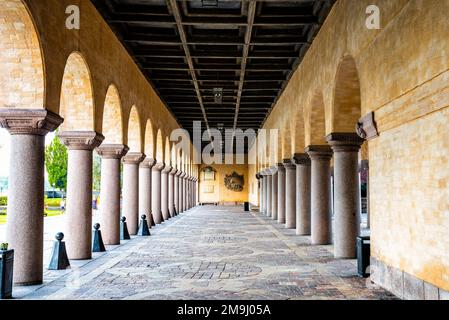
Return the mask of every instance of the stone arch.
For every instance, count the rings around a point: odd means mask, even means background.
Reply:
[[[64,122],[61,127],[63,131],[90,131],[94,130],[95,108],[91,75],[87,64],[83,56],[78,52],[73,52],[68,58],[65,66],[61,89],[60,108],[59,114],[64,118]]]
[[[102,129],[102,133],[105,137],[103,144],[123,144],[123,128],[122,109],[120,96],[118,90],[114,84],[111,84],[108,88],[105,99],[103,114]]]
[[[141,152],[142,150],[141,137],[141,132],[140,117],[137,109],[135,105],[133,105],[130,112],[129,116],[128,127],[128,135],[127,144],[129,148],[130,152]]]
[[[156,144],[156,160],[159,162],[164,162],[164,144],[161,129],[158,129],[157,133]]]
[[[164,163],[165,161],[166,165],[170,165],[172,164],[171,160],[171,153],[170,142],[168,137],[166,137],[165,139],[164,158]]]
[[[295,115],[293,119],[294,123],[292,127],[293,127],[292,138],[292,149],[296,153],[304,153],[305,145],[305,125],[303,109],[301,108],[300,108]]]
[[[308,127],[309,136],[307,141],[308,145],[327,145],[325,138],[326,133],[325,114],[325,108],[324,101],[322,93],[315,93],[312,98],[309,111],[308,120],[306,124]]]
[[[144,153],[150,158],[154,158],[155,156],[155,144],[154,137],[153,126],[150,119],[148,119],[145,128],[145,144]]]
[[[340,63],[338,67],[335,79],[333,106],[332,132],[355,132],[355,126],[361,115],[361,93],[358,72],[355,60],[352,56],[345,56]]]
[[[184,163],[184,159],[183,158],[184,154],[182,148],[179,148],[178,153],[178,169],[182,171],[184,171],[184,166],[183,168]]]
[[[292,141],[291,137],[292,135],[290,121],[286,120],[285,119],[285,124],[283,125],[282,142],[282,159],[290,159],[292,156],[292,152],[291,147]]]
[[[177,168],[178,162],[178,157],[176,147],[176,145],[173,141],[171,144],[171,154],[170,152],[171,158],[171,162],[173,167]]]
[[[24,3],[20,0],[3,0],[0,9],[1,32],[0,37],[0,71],[2,75],[0,78],[0,107],[9,108],[22,108],[29,109],[44,108],[45,81],[43,56],[37,32],[33,20]]]

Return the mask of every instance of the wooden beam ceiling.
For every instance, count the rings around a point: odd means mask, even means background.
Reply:
[[[336,0],[218,0],[217,7],[202,6],[200,0],[91,0],[129,52],[181,126],[192,132],[194,121],[201,121],[205,130],[219,126],[232,129],[260,129],[294,71],[306,53]],[[215,104],[214,93],[215,88],[222,88],[222,104]]]

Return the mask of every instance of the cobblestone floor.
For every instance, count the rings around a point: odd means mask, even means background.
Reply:
[[[293,230],[288,230],[270,219],[258,213],[245,213],[241,208],[205,206],[193,209],[152,229],[151,237],[135,237],[119,246],[107,246],[107,253],[97,254],[89,261],[73,261],[71,269],[63,271],[45,271],[45,285],[23,288],[15,288],[15,297],[25,299],[251,299],[395,299],[392,295],[356,276],[356,260],[335,260],[332,256],[332,246],[310,246],[308,237],[298,237]]]

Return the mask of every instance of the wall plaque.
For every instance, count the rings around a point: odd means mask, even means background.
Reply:
[[[239,174],[234,171],[231,175],[226,175],[224,181],[225,185],[228,189],[236,192],[240,192],[243,191],[244,183],[244,176]]]

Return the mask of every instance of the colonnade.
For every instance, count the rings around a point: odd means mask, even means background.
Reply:
[[[102,157],[101,174],[100,212],[103,238],[105,244],[116,245],[120,243],[120,213],[125,217],[130,235],[137,235],[140,216],[146,215],[150,226],[161,223],[195,206],[197,202],[197,179],[184,171],[147,156],[140,152],[131,152],[125,144],[102,144],[104,136],[94,131],[64,131],[57,134],[68,149],[68,166],[65,240],[69,259],[90,259],[92,255],[92,163],[94,149]],[[45,136],[48,132],[56,130],[63,120],[59,115],[46,110],[2,109],[0,113],[0,125],[11,133],[10,177],[8,207],[7,240],[11,248],[15,250],[14,281],[16,285],[30,285],[43,283],[43,259],[44,163]],[[120,185],[120,167],[123,163],[123,186]]]
[[[358,154],[364,140],[354,133],[332,133],[326,137],[327,145],[311,145],[306,148],[304,153],[294,154],[291,159],[284,159],[281,163],[262,169],[257,176],[260,181],[260,212],[282,224],[287,228],[296,230],[296,235],[309,236],[312,245],[334,244],[334,257],[339,258],[356,258],[356,238],[360,232],[360,204],[358,160]],[[332,211],[331,192],[331,162],[333,158],[334,192],[334,203]]]

